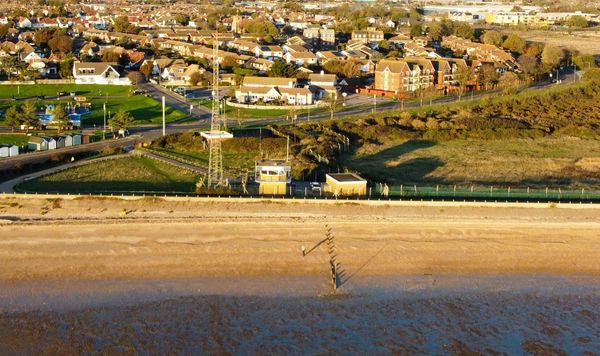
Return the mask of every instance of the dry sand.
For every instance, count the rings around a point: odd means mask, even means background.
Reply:
[[[600,348],[600,209],[593,208],[529,207],[426,206],[389,204],[320,203],[229,202],[99,199],[14,198],[0,196],[0,349],[6,354],[127,354],[131,353],[172,354],[297,354],[312,353],[441,354],[496,353],[519,354],[592,354]],[[336,297],[328,296],[328,254],[323,240],[327,224],[333,229],[342,285]],[[301,246],[311,251],[303,258]]]

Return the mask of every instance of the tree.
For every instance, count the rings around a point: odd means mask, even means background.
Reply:
[[[497,31],[492,30],[488,30],[483,34],[482,39],[483,43],[497,46],[501,46],[503,42],[503,39],[501,34]]]
[[[129,22],[127,16],[120,16],[116,18],[111,26],[111,29],[116,32],[131,33],[136,34],[140,31],[139,30],[136,26],[130,23]]]
[[[74,59],[72,55],[66,55],[60,63],[59,73],[60,73],[61,78],[68,78],[72,77],[73,73],[73,67]]]
[[[547,65],[551,68],[555,68],[562,60],[564,57],[564,51],[561,49],[553,45],[547,44],[544,48],[541,55],[541,62],[546,65]]]
[[[72,51],[73,45],[73,41],[71,37],[63,35],[58,35],[60,36],[55,36],[51,38],[48,42],[48,45],[50,49],[54,52],[68,53]]]
[[[122,110],[119,110],[109,121],[109,127],[110,125],[113,129],[122,130],[126,129],[131,126],[132,126],[134,122],[134,118],[128,113]]]
[[[537,58],[531,55],[527,54],[522,55],[518,57],[518,62],[521,67],[526,74],[530,76],[532,76],[536,75],[538,67],[538,62]]]
[[[523,52],[525,48],[525,42],[522,38],[517,35],[513,34],[510,34],[506,39],[501,46],[515,53],[523,53]]]
[[[47,47],[48,44],[54,33],[54,30],[53,30],[45,28],[44,29],[40,29],[35,32],[34,35],[34,40],[35,44],[39,47]]]
[[[127,76],[131,83],[134,86],[143,81],[144,78],[142,74],[138,71],[130,71]]]
[[[337,107],[338,103],[337,93],[333,94],[332,93],[328,93],[324,99],[323,100],[323,101],[326,105],[327,109],[330,113],[330,119],[333,120],[335,111]]]
[[[6,37],[9,31],[10,27],[8,24],[4,24],[6,25],[0,25],[0,38],[3,39]]]
[[[26,101],[22,109],[22,122],[26,127],[27,132],[30,127],[39,127],[40,122],[38,114],[38,108],[36,103],[32,101]]]
[[[281,59],[276,59],[268,72],[268,76],[273,77],[293,77],[297,70],[296,66],[287,63]]]
[[[459,37],[471,40],[474,39],[474,28],[470,25],[466,23],[460,22],[454,24],[453,30],[454,36],[455,34],[458,38]]]
[[[584,81],[589,83],[600,84],[600,68],[593,68],[586,70],[583,75],[583,79]]]
[[[359,77],[361,72],[361,65],[358,61],[351,59],[346,62],[346,63],[343,67],[343,74],[346,78],[350,78]]]
[[[451,35],[453,33],[454,23],[446,19],[438,22],[433,22],[428,25],[427,32],[429,38],[433,41],[439,41],[445,36]]]
[[[582,69],[591,68],[595,66],[595,60],[593,56],[591,55],[576,55],[578,56],[573,56],[573,63],[580,69]]]
[[[189,24],[190,18],[188,15],[179,13],[177,14],[176,14],[174,18],[179,24],[183,26],[187,26]]]
[[[519,78],[516,73],[510,72],[505,72],[500,78],[499,84],[505,94],[511,94],[515,92],[519,85]]]
[[[488,90],[494,87],[497,83],[499,79],[499,74],[496,69],[493,65],[485,65],[480,68],[479,74],[479,82],[483,85],[485,90]]]
[[[140,67],[140,71],[144,76],[147,81],[150,77],[152,73],[153,69],[153,61],[147,61]]]
[[[410,33],[411,37],[414,37],[421,36],[423,33],[422,25],[420,23],[416,23],[412,25],[411,24]]]
[[[58,133],[59,133],[64,129],[68,128],[71,124],[71,122],[63,106],[61,105],[56,105],[52,111],[53,118],[52,122],[54,126],[58,127]]]
[[[193,86],[195,86],[202,81],[202,76],[200,72],[198,71],[194,71],[190,76],[189,83]]]
[[[224,58],[220,64],[220,66],[224,69],[233,69],[233,68],[238,66],[238,64],[236,58],[232,56],[228,56]]]
[[[578,15],[574,15],[576,16],[571,16],[567,19],[566,24],[567,26],[572,28],[574,27],[579,28],[588,27],[589,23],[585,17]]]
[[[12,130],[14,133],[14,129],[22,124],[22,114],[19,109],[19,108],[15,106],[11,106],[6,110],[5,115],[5,122]]]
[[[474,72],[472,68],[468,66],[460,66],[457,71],[454,75],[453,79],[458,83],[458,99],[460,100],[462,96],[466,91],[469,84],[473,82],[474,76]]]

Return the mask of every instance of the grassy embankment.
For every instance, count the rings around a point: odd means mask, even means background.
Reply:
[[[254,170],[255,161],[260,158],[267,158],[278,159],[285,158],[286,150],[286,140],[282,138],[266,138],[262,139],[247,137],[249,138],[236,138],[224,141],[222,144],[223,158],[223,163],[225,174],[232,177],[238,177]],[[190,133],[170,135],[154,143],[150,148],[151,149],[179,160],[187,161],[193,164],[203,167],[208,167],[209,153],[207,149],[198,138],[193,138]]]
[[[20,191],[37,192],[76,193],[104,193],[143,192],[153,193],[162,192],[176,192],[189,193],[194,192],[196,183],[201,178],[194,173],[145,157],[129,157],[120,159],[109,160],[70,169],[23,183],[17,187]]]
[[[404,111],[392,111],[332,121],[326,120],[316,123],[279,127],[280,131],[291,136],[295,158],[294,173],[297,177],[348,169],[356,171],[375,182],[389,182],[393,184],[448,185],[458,184],[483,186],[498,185],[525,187],[529,186],[598,189],[600,185],[600,142],[598,135],[600,122],[600,86],[578,83],[573,85],[526,92],[508,96]]]

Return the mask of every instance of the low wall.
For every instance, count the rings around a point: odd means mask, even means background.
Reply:
[[[318,108],[322,106],[318,104],[306,105],[261,105],[247,104],[235,103],[230,101],[226,101],[227,105],[232,107],[248,109],[265,110],[273,109],[286,110],[294,109],[298,110]]]

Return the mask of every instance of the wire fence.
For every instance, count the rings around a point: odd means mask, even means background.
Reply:
[[[569,200],[600,201],[600,191],[587,189],[586,188],[566,190],[561,188],[553,188],[549,187],[541,188],[522,187],[492,186],[487,187],[479,186],[472,186],[468,187],[460,186],[427,186],[407,185],[387,186],[384,184],[377,184],[371,192],[381,196],[403,198],[450,198],[484,200],[504,199],[515,200],[558,200],[556,201]]]
[[[475,186],[471,187],[447,186],[421,186],[409,185],[387,186],[383,184],[378,184],[368,187],[365,195],[336,195],[325,192],[321,189],[314,190],[307,186],[292,185],[287,187],[286,194],[274,195],[260,193],[257,184],[250,183],[246,187],[238,183],[233,183],[219,191],[206,190],[202,192],[186,191],[118,191],[118,190],[66,192],[57,191],[43,192],[24,191],[19,189],[17,193],[23,194],[38,195],[56,194],[78,196],[125,197],[183,197],[240,198],[310,199],[335,200],[383,200],[396,201],[400,200],[411,201],[454,201],[477,202],[525,202],[532,203],[541,202],[586,203],[600,204],[600,191],[587,189],[575,190],[565,190],[561,188],[535,188],[489,187]]]

